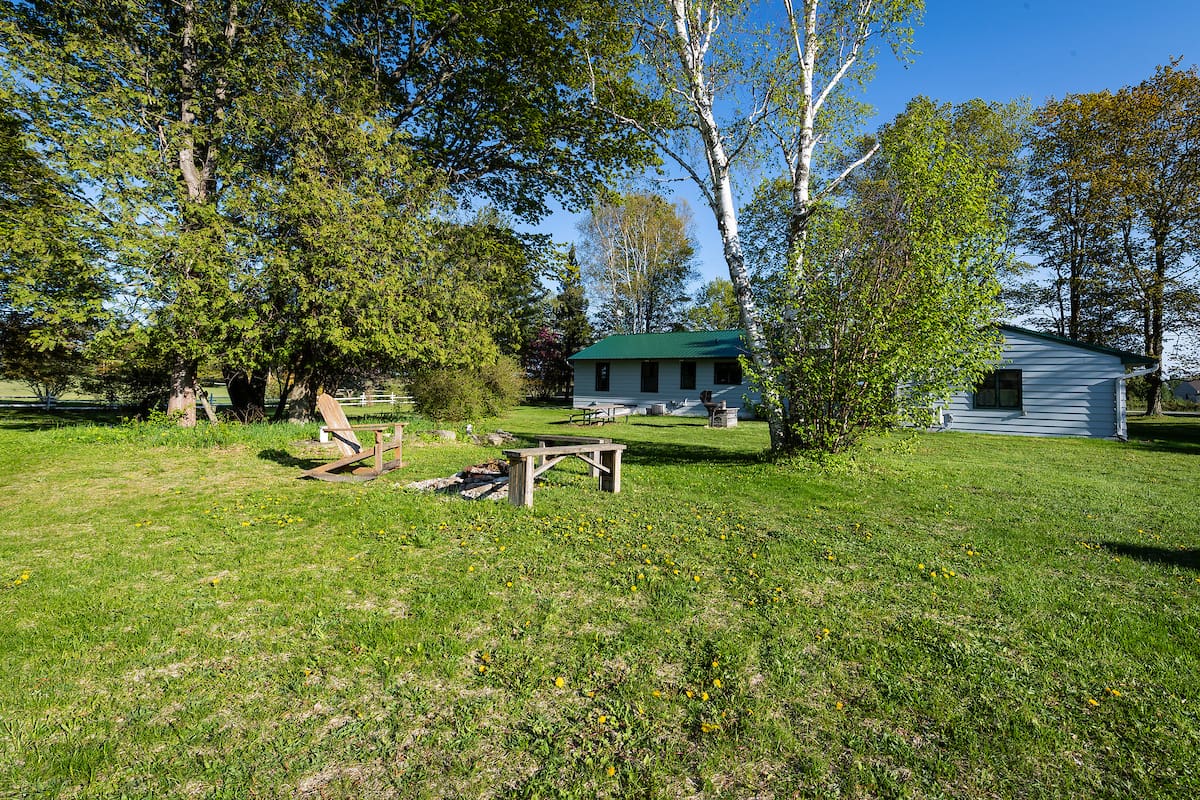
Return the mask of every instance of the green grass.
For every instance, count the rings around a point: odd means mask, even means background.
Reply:
[[[499,453],[495,448],[413,441],[404,451],[410,466],[364,486],[297,481],[315,426],[222,427],[186,432],[149,425],[102,426],[14,411],[0,418],[0,796],[139,797],[1191,797],[1200,793],[1200,542],[1195,515],[1200,422],[1132,422],[1132,443],[904,433],[874,441],[854,457],[825,467],[764,462],[765,430],[757,423],[711,431],[695,420],[644,418],[604,430],[627,445],[622,494],[599,494],[579,461],[548,471],[531,510],[418,494],[401,488],[409,480],[444,475]],[[495,424],[523,436],[566,431],[559,409],[525,409]]]

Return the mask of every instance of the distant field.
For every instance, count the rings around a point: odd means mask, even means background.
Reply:
[[[1200,532],[1196,522],[1200,420],[1131,421],[1131,443],[905,433],[875,440],[853,457],[825,467],[765,462],[763,425],[710,431],[697,419],[641,418],[602,431],[628,445],[622,494],[598,493],[579,462],[547,471],[531,510],[417,494],[402,485],[498,456],[499,449],[419,440],[429,423],[415,419],[404,469],[362,486],[296,481],[318,452],[306,443],[316,426],[94,426],[80,416],[0,413],[0,796],[402,798],[435,797],[1020,797],[1188,798],[1200,794]],[[561,424],[562,410],[526,408],[490,424],[526,437],[545,432],[588,433]]]

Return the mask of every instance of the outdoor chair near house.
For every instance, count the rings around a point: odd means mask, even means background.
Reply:
[[[317,399],[317,407],[325,423],[324,429],[337,445],[342,457],[330,463],[305,471],[300,477],[329,481],[350,482],[362,482],[372,480],[387,472],[403,466],[401,459],[402,453],[403,423],[350,425],[342,406],[331,396],[322,392]],[[374,446],[366,447],[359,441],[355,432],[360,430],[371,431],[374,435]],[[384,456],[394,451],[394,457],[386,462]],[[392,433],[390,441],[384,441],[389,429]]]

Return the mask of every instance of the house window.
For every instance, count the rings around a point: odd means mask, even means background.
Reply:
[[[741,363],[736,361],[718,361],[714,363],[714,376],[713,383],[716,385],[737,385],[741,384],[743,379]]]
[[[696,387],[696,362],[692,361],[680,361],[680,384],[679,388],[682,390],[694,390]]]
[[[658,371],[659,363],[656,361],[643,361],[641,365],[641,393],[658,393]]]
[[[610,389],[610,362],[597,362],[595,365],[595,390],[598,392],[608,392]]]
[[[985,376],[975,387],[974,409],[1014,409],[1018,410],[1022,408],[1022,371],[1014,369],[997,370]]]

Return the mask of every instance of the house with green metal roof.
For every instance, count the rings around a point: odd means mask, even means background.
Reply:
[[[999,326],[1005,344],[994,370],[970,391],[957,392],[940,412],[939,430],[1042,436],[1077,436],[1124,439],[1126,435],[1125,380],[1154,368],[1154,358],[1008,325]],[[713,401],[739,408],[739,417],[749,417],[761,397],[744,377],[738,358],[746,353],[742,330],[612,335],[570,357],[575,371],[575,406],[625,404],[644,413],[653,410],[682,415],[706,415],[699,392],[712,391]]]
[[[724,330],[616,335],[610,336],[571,356],[575,377],[574,407],[616,404],[634,407],[643,412],[658,411],[677,415],[706,416],[707,412],[700,400],[700,392],[712,391],[712,403],[726,402],[728,407],[739,409],[738,416],[744,418],[752,416],[751,406],[759,401],[759,394],[750,387],[743,373],[739,357],[746,353],[742,330]]]

